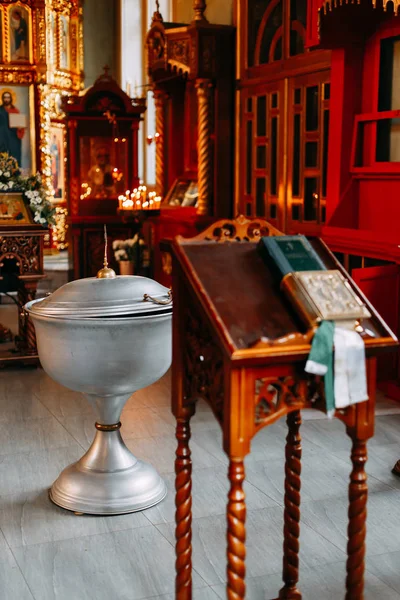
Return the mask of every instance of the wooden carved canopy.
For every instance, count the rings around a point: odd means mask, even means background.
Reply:
[[[151,80],[155,82],[165,79],[169,75],[180,75],[193,79],[202,78],[213,79],[218,76],[217,69],[222,67],[221,61],[217,61],[218,51],[223,49],[224,43],[224,36],[230,36],[232,28],[209,24],[204,15],[206,5],[204,1],[194,1],[194,20],[189,24],[183,24],[164,22],[158,10],[154,13],[151,26],[146,39],[148,66],[148,73]]]
[[[308,11],[309,17],[307,31],[307,46],[321,46],[327,48],[332,48],[346,45],[349,33],[357,34],[366,37],[370,36],[379,24],[379,23],[392,17],[400,15],[400,0],[308,0]]]
[[[104,67],[104,72],[96,80],[94,84],[83,93],[74,95],[63,99],[63,107],[67,116],[87,113],[105,115],[109,112],[119,116],[137,115],[139,119],[139,116],[146,111],[146,103],[140,99],[136,99],[132,100],[120,87],[116,81],[108,74],[108,67]]]
[[[184,175],[198,184],[197,215],[219,214],[227,214],[227,210],[221,210],[215,204],[226,202],[225,197],[231,197],[230,155],[232,147],[230,116],[233,111],[234,47],[234,27],[210,24],[205,17],[206,0],[193,0],[193,19],[190,25],[164,22],[157,6],[146,38],[148,73],[155,99],[157,144],[156,149],[156,188],[159,195],[166,197],[173,181]],[[185,148],[186,160],[167,152],[173,134],[173,144]],[[227,167],[215,170],[222,156]]]

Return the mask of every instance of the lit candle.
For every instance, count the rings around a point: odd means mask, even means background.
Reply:
[[[131,84],[130,80],[127,80],[126,90],[126,94],[130,97],[131,97]]]

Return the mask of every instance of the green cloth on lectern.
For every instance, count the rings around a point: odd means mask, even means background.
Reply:
[[[334,321],[322,321],[314,335],[310,353],[306,364],[305,371],[312,374],[324,376],[324,381],[326,405],[326,410],[329,417],[333,416],[335,408],[334,393],[333,362],[333,348],[335,325]]]

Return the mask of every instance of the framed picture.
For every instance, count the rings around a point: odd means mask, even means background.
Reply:
[[[197,181],[193,181],[188,179],[177,179],[174,184],[171,190],[166,198],[166,203],[172,206],[194,207],[197,203],[198,199],[198,186]]]
[[[26,173],[30,173],[35,171],[35,142],[33,86],[21,86],[11,85],[2,87],[0,84],[0,152],[7,152],[16,159],[21,169]]]
[[[53,124],[50,129],[50,144],[51,166],[51,182],[55,199],[64,201],[65,193],[64,154],[64,127],[60,124]]]
[[[31,13],[29,8],[25,5],[17,2],[10,5],[7,10],[7,14],[9,27],[9,62],[23,63],[30,62],[31,58],[31,54],[30,49],[32,41]]]
[[[0,225],[19,225],[32,223],[32,218],[29,210],[24,201],[21,193],[0,193]]]
[[[81,199],[90,198],[102,199],[103,198],[116,198],[125,192],[126,188],[125,180],[124,176],[127,172],[128,166],[127,143],[115,143],[112,137],[88,136],[82,136],[80,139],[80,150],[79,154],[80,160]]]
[[[60,68],[67,70],[70,68],[70,54],[69,50],[70,48],[69,33],[70,27],[69,18],[65,15],[60,15]]]

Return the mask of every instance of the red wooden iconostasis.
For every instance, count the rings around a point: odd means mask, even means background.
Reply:
[[[329,137],[327,191],[327,223],[322,231],[323,237],[331,249],[341,254],[344,263],[360,287],[396,334],[400,333],[399,329],[400,231],[399,225],[400,211],[400,127],[400,18],[395,14],[393,2],[374,4],[362,0],[357,4],[325,3],[320,0],[308,0],[307,44],[314,48],[328,48],[332,49],[330,115],[331,127]],[[391,361],[387,359],[380,365],[380,377],[387,382],[383,387],[394,397],[400,398],[398,356]]]
[[[237,40],[237,108],[239,123],[236,139],[236,191],[235,212],[251,217],[264,217],[281,231],[317,235],[326,219],[327,169],[327,147],[330,118],[330,52],[325,50],[309,51],[306,46],[307,0],[244,0],[236,4]]]
[[[194,0],[193,21],[188,25],[177,24],[164,22],[160,13],[156,10],[146,39],[148,72],[155,98],[156,116],[156,190],[164,198],[159,216],[146,221],[145,227],[150,229],[151,245],[153,249],[153,277],[165,285],[171,285],[170,257],[160,249],[161,239],[172,239],[177,233],[190,238],[218,217],[230,216],[232,209],[233,188],[234,80],[234,27],[215,25],[208,23],[205,15],[206,3]]]

